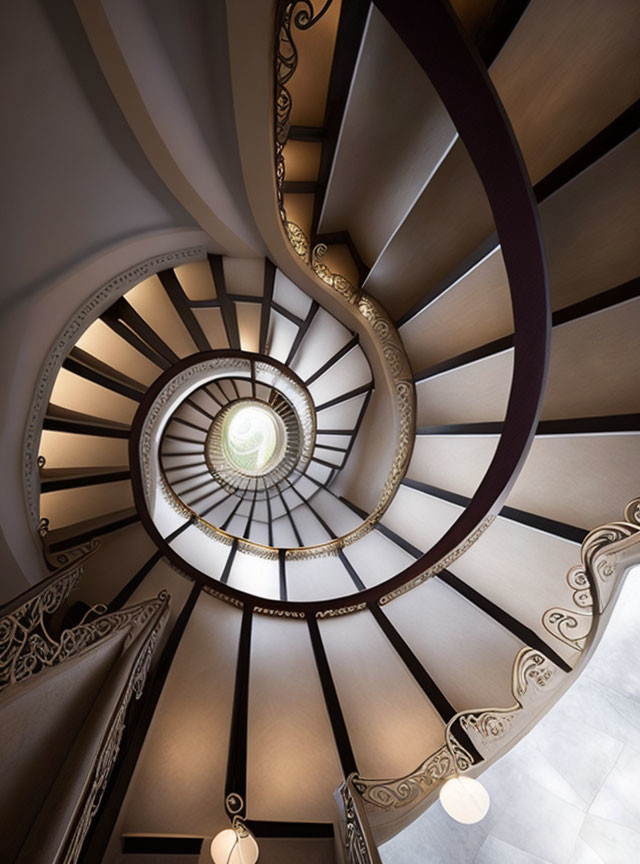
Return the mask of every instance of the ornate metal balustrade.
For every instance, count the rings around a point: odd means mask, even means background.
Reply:
[[[640,560],[640,497],[631,501],[625,509],[623,521],[603,525],[591,531],[582,543],[581,552],[581,564],[571,569],[566,578],[571,594],[565,607],[554,607],[543,612],[542,623],[546,630],[562,643],[578,652],[578,658],[588,649],[597,633],[599,617],[606,612],[617,589],[621,572],[631,564]]]
[[[469,51],[458,21],[447,4],[432,0],[417,4],[374,0],[376,5],[429,77],[455,125],[486,190],[500,237],[508,273],[516,333],[512,385],[502,434],[492,461],[470,502],[441,538],[419,559],[392,579],[384,600],[388,602],[446,567],[486,531],[499,511],[523,463],[535,432],[545,380],[549,343],[549,306],[538,219],[516,140],[484,68]],[[406,419],[413,412],[414,392],[403,392],[406,357],[397,333],[383,311],[344,277],[331,271],[322,260],[327,248],[321,245],[314,248],[301,227],[288,220],[285,203],[285,150],[291,126],[292,99],[290,85],[298,63],[295,31],[308,30],[325,14],[327,5],[304,0],[280,0],[276,17],[274,76],[274,152],[278,207],[284,230],[295,252],[321,280],[357,308],[372,328],[374,337],[381,339],[394,383],[400,429],[393,466],[376,514],[379,518],[395,492],[394,481],[404,473],[410,455],[412,428]],[[494,169],[497,149],[504,169],[497,175]],[[481,127],[476,121],[480,112],[484,118]]]
[[[370,829],[367,816],[361,796],[354,784],[353,777],[349,777],[340,789],[341,805],[344,815],[344,843],[346,864],[381,864],[381,860]]]
[[[62,571],[48,578],[38,592],[0,617],[0,692],[12,685],[25,680],[47,668],[74,658],[101,640],[129,628],[144,625],[154,614],[159,601],[143,602],[116,612],[104,614],[106,607],[102,605],[93,606],[78,625],[62,631],[58,639],[52,636],[48,628],[48,622],[53,614],[60,609],[78,584],[86,560],[99,545],[96,541],[91,549]]]
[[[374,526],[391,502],[399,484],[406,472],[412,454],[415,426],[415,394],[411,369],[402,341],[392,321],[380,304],[362,291],[343,275],[333,272],[322,259],[328,251],[326,244],[318,244],[312,248],[310,240],[300,226],[288,219],[284,202],[285,162],[283,150],[289,138],[292,98],[287,86],[297,68],[298,54],[292,30],[308,30],[322,18],[333,0],[325,2],[316,13],[311,0],[281,0],[277,13],[275,43],[274,147],[277,196],[280,217],[289,242],[296,253],[313,271],[323,283],[340,295],[357,310],[374,340],[379,345],[393,385],[397,424],[396,447],[387,479],[377,503],[367,521]]]
[[[478,764],[456,739],[454,729],[462,728],[485,764],[502,755],[532,728],[539,717],[572,683],[595,645],[613,606],[613,601],[630,566],[640,562],[640,498],[636,498],[626,507],[624,521],[610,523],[591,530],[581,545],[581,565],[571,569],[566,577],[572,593],[575,609],[554,608],[546,611],[542,619],[546,628],[564,644],[578,652],[573,672],[566,674],[538,650],[526,647],[518,651],[513,664],[511,685],[513,703],[505,707],[468,709],[457,713],[445,726],[443,746],[429,757],[412,773],[397,779],[374,780],[352,775],[339,790],[343,796],[352,797],[354,789],[364,809],[366,819],[377,839],[385,839],[387,826],[393,824],[396,833],[398,821],[410,821],[434,799],[441,784],[449,777],[468,771]]]
[[[128,670],[123,685],[111,684],[114,689],[111,714],[105,720],[103,736],[96,747],[89,772],[84,783],[82,797],[72,808],[74,815],[65,832],[64,851],[51,852],[51,860],[64,864],[75,864],[79,861],[84,841],[105,789],[118,755],[126,721],[128,708],[132,698],[140,699],[151,661],[169,615],[169,596],[164,590],[157,597],[105,615],[106,606],[93,606],[80,623],[55,635],[50,621],[60,611],[78,584],[87,560],[99,546],[98,540],[68,554],[63,567],[46,579],[0,609],[0,693],[28,680],[39,681],[38,676],[50,668],[88,653],[92,647],[118,633],[125,634],[122,646],[122,656]],[[135,652],[133,656],[126,655],[129,648]]]
[[[135,623],[144,625],[142,638],[125,685],[118,698],[100,745],[96,753],[77,817],[70,830],[61,864],[76,864],[80,861],[84,842],[94,817],[99,807],[119,753],[122,739],[126,725],[127,713],[132,698],[139,700],[142,694],[152,659],[169,616],[169,595],[163,591],[154,599],[127,609],[122,613],[130,613],[135,609]],[[129,624],[134,624],[134,617],[129,615]]]
[[[159,536],[154,528],[153,510],[157,489],[173,510],[207,536],[228,547],[235,541],[239,550],[266,559],[276,560],[280,552],[277,548],[258,543],[246,538],[236,538],[221,528],[210,523],[182,500],[168,480],[158,454],[162,431],[187,396],[194,392],[194,385],[245,373],[246,381],[253,375],[257,383],[266,385],[282,395],[291,405],[301,429],[301,449],[297,455],[296,470],[304,468],[311,454],[315,440],[315,414],[310,396],[285,366],[272,358],[224,350],[216,352],[207,352],[181,361],[157,379],[147,392],[134,421],[130,442],[130,459],[134,492],[138,508],[143,514],[143,522],[157,542]],[[339,550],[355,542],[373,530],[393,496],[406,470],[404,458],[395,460],[384,484],[378,503],[360,525],[331,541],[286,550],[286,560],[301,560],[337,554]],[[404,392],[410,403],[410,422],[404,427],[408,449],[413,439],[413,384]],[[205,443],[203,447],[203,459],[207,456]]]
[[[78,584],[87,559],[98,547],[98,541],[93,542],[55,573],[0,609],[0,692],[10,685],[30,676],[45,666],[60,662],[72,653],[72,643],[76,637],[63,633],[59,641],[51,636],[48,629],[51,618],[61,608]],[[84,641],[88,639],[89,627],[85,623],[82,636],[78,633],[77,638]]]

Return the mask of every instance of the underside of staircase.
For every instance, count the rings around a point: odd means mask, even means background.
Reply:
[[[257,836],[262,861],[376,864],[379,846],[399,833],[435,801],[442,781],[459,772],[475,777],[527,733],[580,674],[605,625],[633,552],[640,481],[639,73],[637,7],[632,1],[406,0],[115,2],[96,0],[43,4],[29,1],[11,13],[16,43],[7,56],[23,98],[51,132],[48,153],[31,118],[17,111],[10,156],[28,143],[27,165],[52,179],[31,232],[53,232],[47,267],[24,269],[25,299],[7,296],[5,349],[30,383],[26,395],[2,394],[7,421],[8,500],[0,516],[7,557],[33,584],[91,551],[67,608],[71,627],[97,603],[108,615],[169,593],[168,621],[141,700],[133,706],[115,768],[77,860],[114,862],[207,860],[210,839],[237,817]],[[591,529],[614,522],[611,582],[593,564],[607,549]],[[77,121],[56,125],[44,85],[49,71],[51,99]],[[247,456],[238,455],[257,427],[263,447]]]

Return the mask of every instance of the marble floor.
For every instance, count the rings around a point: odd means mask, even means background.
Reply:
[[[383,864],[633,864],[640,861],[640,565],[629,573],[607,629],[582,676],[528,735],[480,777],[493,799],[488,816],[477,825],[462,826],[448,817],[438,802],[400,834],[379,848]]]

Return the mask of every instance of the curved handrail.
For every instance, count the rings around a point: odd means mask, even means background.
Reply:
[[[476,767],[455,738],[457,727],[464,731],[482,759],[482,768],[486,767],[518,742],[529,730],[537,718],[568,689],[579,674],[596,646],[630,567],[640,561],[640,498],[635,498],[626,506],[623,520],[595,527],[583,540],[580,552],[581,564],[568,571],[567,582],[572,590],[579,575],[580,591],[587,594],[589,603],[573,595],[573,609],[562,610],[568,615],[588,613],[588,627],[583,642],[571,645],[577,654],[569,673],[561,676],[559,666],[539,651],[527,646],[519,650],[514,660],[511,678],[512,705],[465,709],[454,715],[447,723],[442,747],[430,755],[414,771],[402,777],[389,779],[370,779],[352,775],[348,781],[361,797],[377,843],[383,842],[417,817],[435,797],[442,782],[459,772],[476,773]],[[549,631],[564,644],[568,644],[562,633]]]
[[[515,329],[514,370],[503,431],[491,464],[466,509],[438,542],[411,566],[373,588],[337,598],[309,603],[260,599],[228,586],[217,586],[222,597],[277,615],[339,615],[365,608],[367,604],[387,602],[442,569],[465,551],[496,517],[524,461],[533,439],[545,384],[548,361],[550,322],[548,290],[537,210],[527,173],[513,132],[486,70],[450,7],[439,0],[375,0],[380,9],[429,76],[449,112],[484,185],[494,215],[510,285]],[[212,582],[199,571],[186,565],[152,528],[151,534],[163,552],[198,581]],[[137,451],[130,450],[134,491],[137,484]],[[145,398],[135,420],[129,445],[136,447],[136,422],[144,413]],[[150,528],[139,494],[135,496],[145,527]]]
[[[5,603],[0,608],[0,627],[2,623],[2,619],[24,606],[26,607],[33,599],[38,597],[64,576],[80,576],[85,562],[100,547],[100,541],[96,539],[82,547],[78,555],[63,564],[48,576]],[[61,604],[71,590],[71,586],[65,597],[58,598]],[[50,609],[51,613],[56,610]]]
[[[492,210],[508,276],[514,316],[514,367],[510,394],[502,434],[491,464],[465,511],[433,548],[401,575],[403,579],[417,576],[456,548],[489,516],[498,512],[517,476],[533,440],[546,381],[550,336],[550,308],[544,254],[537,208],[527,171],[512,128],[484,65],[450,6],[440,0],[375,0],[376,4],[429,77],[450,115],[484,185]]]
[[[262,363],[274,368],[298,387],[306,390],[302,381],[286,366],[273,358],[228,349],[197,353],[184,358],[163,373],[151,384],[140,403],[132,424],[129,439],[129,462],[135,503],[143,525],[158,547],[180,568],[187,571],[196,580],[211,585],[214,580],[192,567],[167,544],[156,528],[148,506],[148,498],[152,472],[140,453],[149,450],[151,436],[148,419],[153,414],[153,420],[169,399],[168,390],[174,392],[175,379],[182,375],[189,376],[190,368],[211,361],[241,358],[257,367]],[[384,511],[403,475],[403,468],[396,466],[385,483],[375,508],[359,525],[339,537],[326,542],[307,546],[293,547],[286,550],[287,559],[297,560],[335,554],[344,547],[356,541],[372,530]],[[162,493],[173,508],[203,531],[225,545],[230,545],[236,538],[205,520],[194,510],[183,502],[171,487],[161,465],[158,465],[158,479]],[[220,584],[220,590],[232,597],[274,609],[282,607],[300,609],[300,604],[286,602],[272,606],[273,601],[236,591]],[[279,549],[238,537],[239,548],[264,558],[278,558]]]
[[[494,217],[509,280],[515,329],[513,377],[503,429],[494,457],[467,507],[445,534],[417,561],[376,588],[342,598],[338,606],[362,608],[362,601],[386,603],[440,571],[463,553],[495,519],[523,464],[534,437],[546,381],[550,335],[550,309],[542,241],[536,205],[528,175],[513,130],[482,61],[449,4],[440,0],[373,0],[425,71],[446,107],[485,188]],[[289,15],[296,2],[281,0],[276,29],[276,65],[275,128],[276,178],[279,189],[283,178],[282,148],[286,140],[287,120],[282,111],[290,106],[285,85],[293,73],[288,66],[286,79],[278,80],[278,44],[284,26],[286,39],[291,40]],[[297,238],[291,237],[283,208],[284,229],[295,247]]]

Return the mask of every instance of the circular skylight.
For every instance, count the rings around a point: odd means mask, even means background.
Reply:
[[[227,413],[222,430],[222,446],[228,462],[241,473],[257,476],[268,473],[283,456],[286,443],[286,433],[280,417],[265,403],[251,401],[242,403]]]

